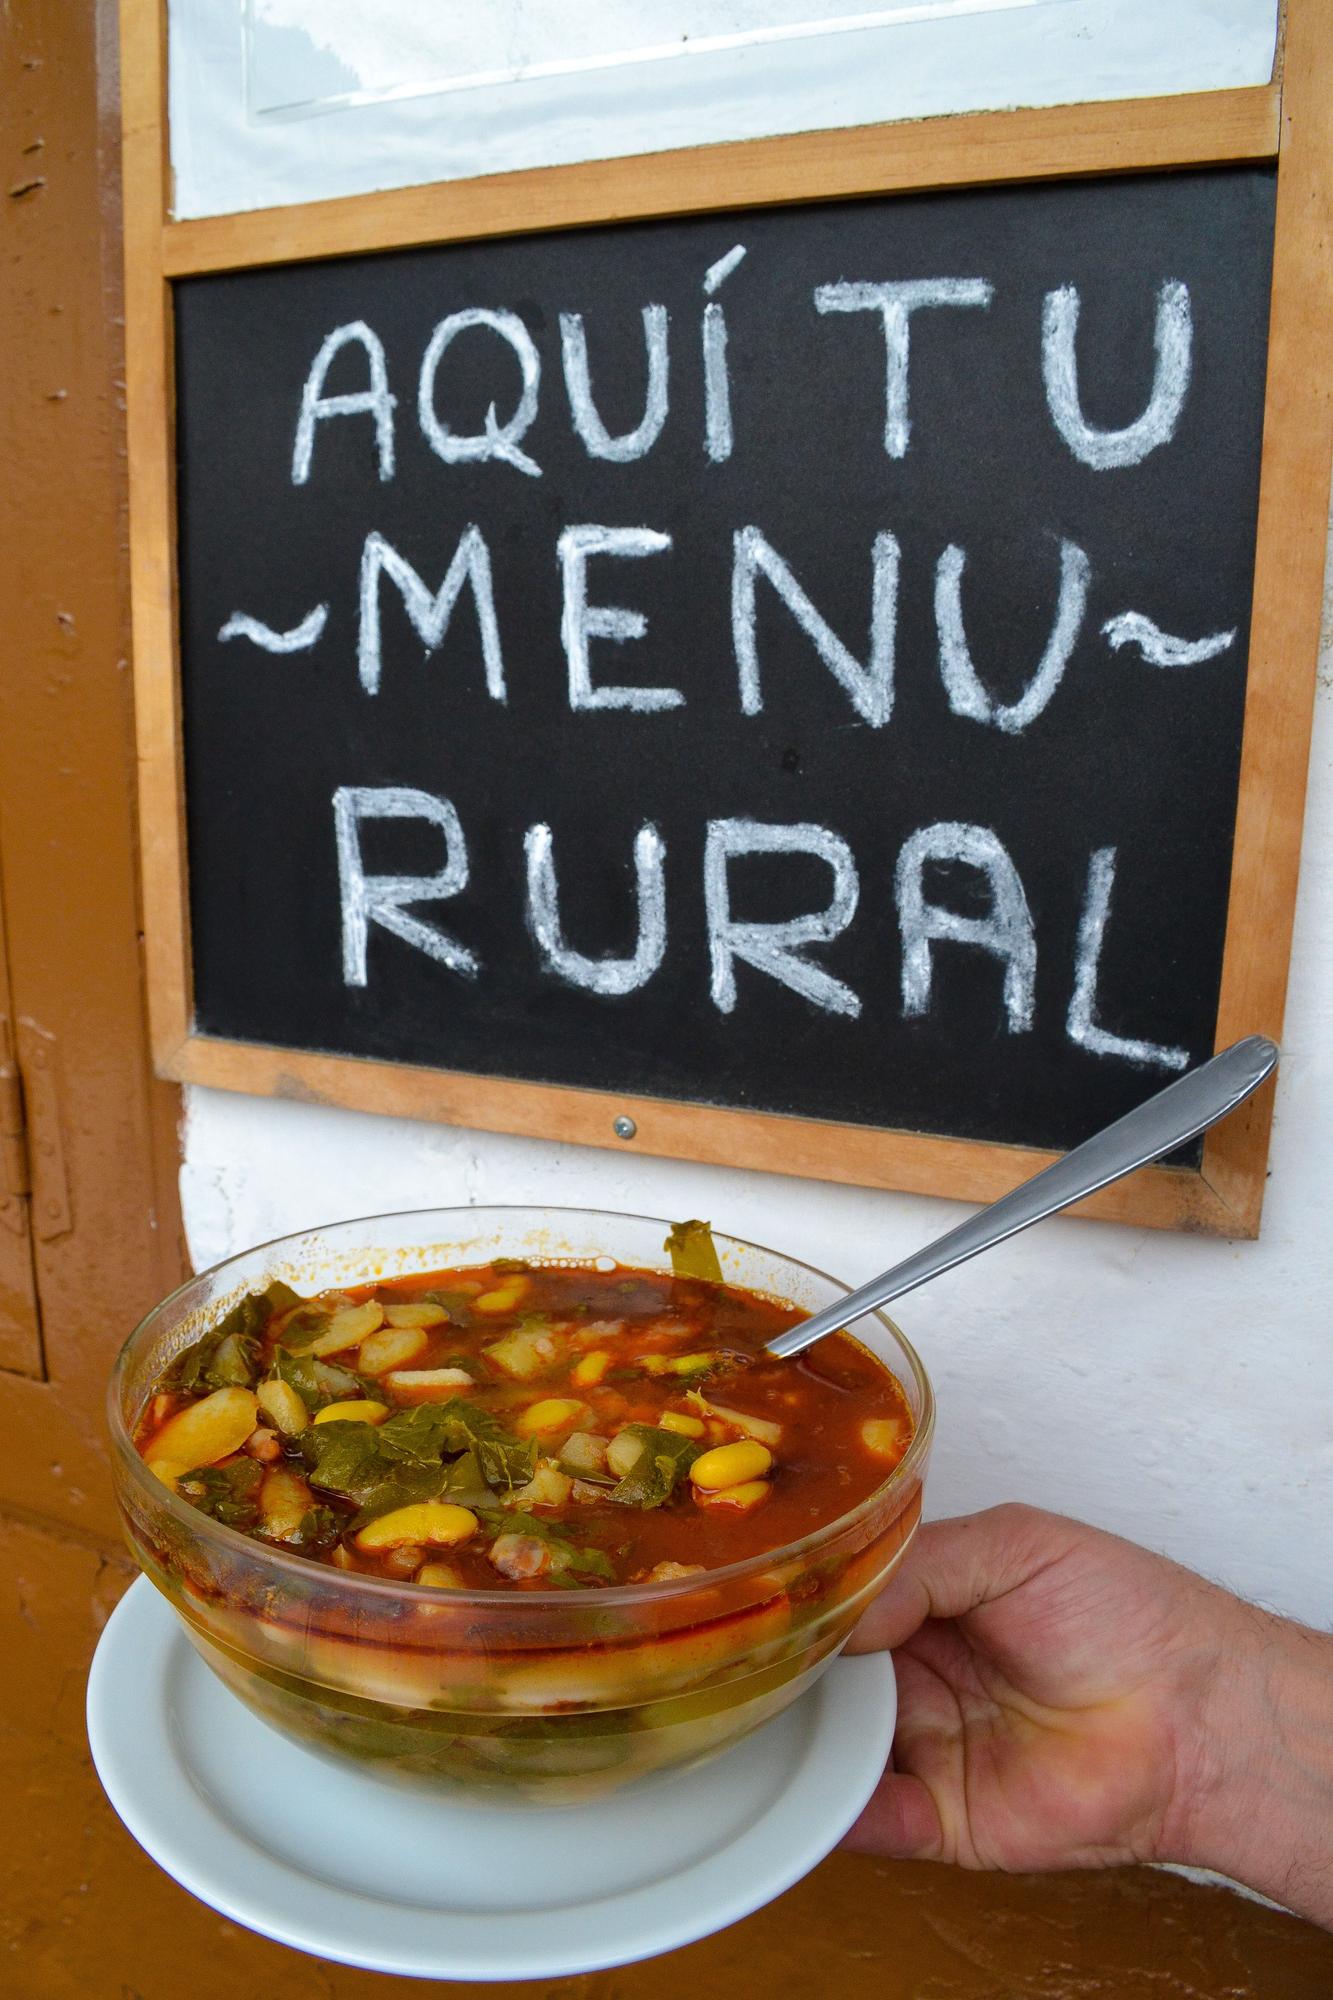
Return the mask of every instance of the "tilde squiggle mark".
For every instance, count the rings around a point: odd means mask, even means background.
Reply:
[[[1128,645],[1137,646],[1147,664],[1160,667],[1178,667],[1199,664],[1217,656],[1229,648],[1238,636],[1236,628],[1191,641],[1165,633],[1145,614],[1129,611],[1106,621],[1100,630],[1111,646],[1115,650]]]
[[[245,638],[266,651],[275,654],[290,654],[313,647],[325,628],[329,606],[325,603],[317,606],[298,624],[285,631],[278,631],[243,612],[234,612],[219,630],[218,639],[224,642],[236,638]]]

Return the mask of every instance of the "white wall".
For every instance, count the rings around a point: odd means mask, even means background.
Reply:
[[[1319,1622],[1333,1620],[1333,1338],[1333,1232],[1327,1213],[1333,1186],[1333,616],[1323,654],[1303,871],[1268,1203],[1261,1242],[1234,1244],[1057,1220],[903,1302],[898,1317],[922,1351],[940,1394],[940,1429],[928,1505],[941,1514],[1016,1496],[1090,1518],[1173,1553],[1256,1598]],[[192,1254],[199,1265],[276,1234],[348,1215],[433,1204],[540,1201],[709,1217],[721,1227],[780,1247],[855,1282],[864,1279],[958,1218],[950,1204],[372,1117],[307,1104],[266,1102],[195,1089],[189,1095],[182,1193]],[[1199,14],[1234,31],[1234,48],[1251,59],[1271,7],[1219,4],[1165,8],[1143,63],[1159,89],[1167,51],[1176,88],[1198,88],[1218,41],[1197,31]],[[334,192],[341,172],[327,119],[308,120],[304,173]],[[181,0],[172,17],[219,9],[222,0]],[[215,179],[202,192],[212,207],[239,205]],[[988,31],[1015,24],[1026,18],[1018,11],[990,16]],[[963,63],[956,87],[965,95],[978,80]],[[1123,23],[1136,7],[1090,10]]]
[[[1273,62],[1277,0],[768,0],[374,0],[168,0],[172,35],[171,112],[176,214],[185,218],[411,184],[725,140],[960,111],[1231,87],[1267,81]],[[557,60],[566,49],[582,60],[562,71]]]

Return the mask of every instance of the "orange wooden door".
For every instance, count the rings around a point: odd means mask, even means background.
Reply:
[[[175,1197],[177,1094],[152,1078],[146,1045],[135,860],[135,788],[128,634],[114,5],[15,0],[2,13],[0,234],[0,463],[0,903],[0,1016],[0,1163],[0,1502],[108,1537],[116,1535],[101,1407],[115,1349],[145,1308],[180,1276],[182,1263]]]

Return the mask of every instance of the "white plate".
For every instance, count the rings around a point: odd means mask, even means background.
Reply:
[[[745,1916],[796,1882],[834,1847],[869,1798],[890,1750],[896,1709],[893,1669],[887,1654],[838,1660],[796,1704],[733,1749],[697,1770],[646,1782],[595,1806],[518,1811],[458,1806],[306,1753],[250,1713],[199,1660],[169,1604],[141,1577],[122,1599],[101,1636],[88,1681],[88,1729],[94,1762],[109,1799],[131,1834],[178,1884],[238,1924],[325,1959],[413,1977],[491,1980],[559,1976],[628,1963],[692,1942]]]

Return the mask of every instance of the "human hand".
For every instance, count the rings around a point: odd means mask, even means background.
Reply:
[[[877,1853],[1020,1871],[1169,1859],[1219,1868],[1333,1924],[1329,1845],[1333,1815],[1333,1642],[1251,1607],[1174,1563],[1097,1529],[1012,1504],[921,1528],[897,1575],[863,1617],[848,1650],[894,1649],[900,1702],[893,1761],[847,1843]]]

